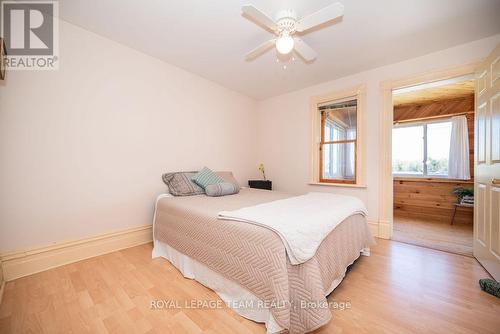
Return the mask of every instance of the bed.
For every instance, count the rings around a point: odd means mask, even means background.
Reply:
[[[286,193],[255,189],[243,188],[237,195],[214,197],[202,195],[178,197],[163,195],[157,199],[153,227],[154,248],[152,257],[164,257],[180,270],[185,277],[195,279],[216,292],[227,305],[243,316],[252,320],[265,323],[268,334],[287,330],[291,333],[303,333],[311,331],[327,323],[332,317],[326,298],[341,282],[349,266],[361,255],[369,255],[369,248],[374,242],[364,215],[354,214],[343,220],[321,243],[312,258],[298,265],[291,264],[282,239],[273,231],[258,225],[217,218],[219,212],[239,209],[288,198],[294,196]]]

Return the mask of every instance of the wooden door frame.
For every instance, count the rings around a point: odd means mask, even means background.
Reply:
[[[426,83],[443,80],[470,74],[474,74],[476,69],[481,64],[483,60],[479,60],[465,65],[451,67],[439,70],[430,71],[415,75],[393,80],[387,80],[380,83],[379,90],[380,127],[379,142],[380,151],[379,190],[379,221],[378,234],[380,238],[391,239],[393,231],[393,187],[392,164],[392,139],[393,117],[393,105],[392,94],[393,90]]]

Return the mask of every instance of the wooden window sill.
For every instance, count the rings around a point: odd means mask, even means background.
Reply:
[[[330,186],[335,187],[339,187],[358,188],[367,188],[367,186],[362,184],[343,183],[339,183],[321,182],[309,182],[308,185]]]
[[[451,179],[443,178],[437,178],[417,177],[393,177],[393,180],[396,181],[418,182],[440,183],[457,183],[470,184],[474,184],[474,180],[473,179],[469,180]]]

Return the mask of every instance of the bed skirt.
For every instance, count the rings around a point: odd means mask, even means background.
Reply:
[[[179,252],[165,243],[154,239],[154,247],[152,253],[152,258],[162,257],[166,259],[170,262],[182,273],[185,278],[193,279],[214,291],[224,302],[229,307],[242,316],[253,321],[265,324],[268,334],[278,333],[283,331],[272,315],[269,308],[265,307],[265,302],[260,299],[255,295],[240,285],[228,279],[199,262]],[[334,281],[333,281],[325,296],[330,294],[341,282],[344,277],[348,266],[354,262],[346,265],[343,275]],[[370,252],[369,248],[364,248],[360,251],[360,255],[369,256]]]

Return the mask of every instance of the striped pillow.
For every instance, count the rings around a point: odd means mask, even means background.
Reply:
[[[223,182],[221,183],[208,185],[205,189],[206,193],[206,195],[214,197],[221,196],[236,194],[239,192],[239,186],[233,183],[227,182]]]
[[[209,185],[212,184],[216,184],[221,183],[226,181],[221,177],[205,166],[203,169],[193,176],[192,176],[191,180],[204,189]]]

